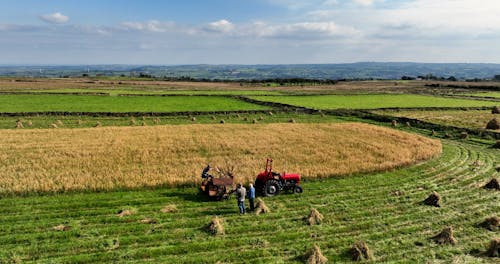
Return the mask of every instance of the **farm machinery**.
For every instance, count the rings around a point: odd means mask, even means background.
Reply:
[[[265,170],[258,174],[255,184],[256,191],[263,196],[274,196],[278,194],[283,191],[290,191],[293,193],[301,193],[304,191],[300,185],[300,174],[286,173],[284,172],[281,174],[273,171],[273,160],[269,158],[266,161]]]
[[[233,176],[234,167],[230,167],[225,170],[223,170],[216,168],[216,170],[219,174],[219,177],[217,178],[209,174],[210,166],[207,166],[202,173],[202,182],[200,188],[201,192],[208,196],[210,199],[220,200],[228,198],[233,191],[235,187],[233,182],[234,174]]]

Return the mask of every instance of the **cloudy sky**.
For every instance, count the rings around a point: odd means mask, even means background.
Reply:
[[[223,64],[278,64],[301,63],[337,63],[367,61],[459,62],[477,62],[500,63],[500,0],[304,0],[300,1],[284,0],[106,0],[24,0],[20,1],[0,0],[0,64]]]

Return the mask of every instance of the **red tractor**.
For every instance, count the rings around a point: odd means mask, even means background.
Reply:
[[[278,194],[282,191],[290,191],[294,193],[302,193],[303,189],[300,185],[300,174],[289,174],[285,173],[281,174],[272,171],[273,159],[268,158],[266,162],[266,166],[264,171],[258,174],[255,184],[256,191],[260,194],[264,196],[273,196]]]

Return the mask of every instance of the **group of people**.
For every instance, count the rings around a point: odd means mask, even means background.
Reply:
[[[245,202],[245,198],[247,194],[247,191],[245,187],[240,183],[238,185],[237,183],[236,193],[236,197],[239,209],[240,214],[244,214],[246,213]],[[253,211],[255,208],[254,202],[255,198],[255,189],[252,184],[249,184],[248,197],[250,207],[250,211]]]

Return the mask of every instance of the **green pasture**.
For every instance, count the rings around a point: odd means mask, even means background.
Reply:
[[[199,195],[196,188],[163,188],[95,193],[89,192],[0,197],[0,259],[7,263],[77,263],[120,262],[194,263],[303,263],[305,253],[316,243],[330,262],[350,262],[349,247],[357,240],[365,241],[373,252],[375,262],[410,263],[497,263],[498,259],[483,256],[489,241],[499,234],[477,226],[485,219],[500,212],[499,193],[481,188],[495,174],[494,168],[500,161],[498,151],[470,144],[445,141],[442,157],[404,169],[369,175],[360,175],[303,182],[304,193],[300,195],[289,194],[263,199],[272,212],[262,215],[249,214],[239,215],[234,197],[222,202],[209,202]],[[458,243],[454,245],[437,245],[429,239],[447,226],[453,226]],[[211,236],[204,230],[214,215],[223,219],[225,235]],[[433,190],[439,192],[443,198],[440,209],[420,204]],[[303,220],[313,207],[325,216],[321,225],[309,226]],[[175,205],[178,211],[165,213],[159,210],[167,205]],[[117,213],[125,208],[135,213],[130,216],[118,217]],[[68,226],[66,231],[53,230],[58,225]],[[156,223],[140,223],[144,218],[152,218]]]
[[[130,94],[135,95],[139,94],[154,95],[278,95],[283,94],[279,91],[263,90],[184,90],[158,89],[148,89],[144,88],[142,89],[136,87],[128,89],[119,88],[99,89],[87,89],[77,88],[73,89],[69,88],[63,89],[41,89],[12,91],[10,92],[14,92],[45,93],[106,93],[112,96],[116,96],[120,94]]]
[[[500,98],[500,92],[485,92],[481,93],[476,93],[464,94],[467,95],[477,97],[489,97]]]
[[[226,111],[249,110],[262,110],[269,109],[268,107],[247,103],[233,98],[218,96],[174,96],[170,97],[150,96],[120,96],[116,97],[106,96],[61,95],[17,95],[0,95],[0,112],[8,112],[12,113],[21,112],[44,112],[51,111],[74,112],[172,112],[195,111]]]
[[[474,100],[460,99],[431,96],[407,94],[375,94],[373,95],[334,95],[312,96],[250,96],[250,98],[261,101],[281,103],[291,105],[305,107],[315,109],[366,109],[389,108],[413,108],[436,107],[476,107],[497,105],[497,102]]]

